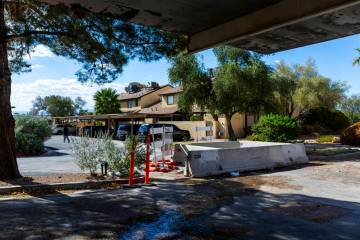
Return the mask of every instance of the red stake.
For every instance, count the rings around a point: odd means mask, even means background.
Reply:
[[[129,185],[133,185],[134,172],[135,158],[135,151],[134,149],[131,153],[130,168],[129,181]]]
[[[148,134],[146,138],[146,164],[145,173],[146,171],[145,179],[145,183],[148,184],[150,183],[150,175],[149,177],[150,173],[150,135]]]

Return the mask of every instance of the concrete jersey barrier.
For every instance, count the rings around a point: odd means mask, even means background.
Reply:
[[[302,143],[291,144],[287,143],[276,143],[247,141],[242,141],[238,142],[227,142],[205,143],[200,143],[188,145],[177,146],[175,151],[174,158],[175,161],[187,163],[191,176],[196,177],[202,177],[216,175],[236,171],[242,172],[247,171],[260,170],[306,163],[308,162],[308,158],[306,154],[304,144]]]

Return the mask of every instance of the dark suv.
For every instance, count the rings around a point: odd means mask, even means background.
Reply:
[[[137,135],[139,130],[140,126],[139,124],[133,124],[131,127],[131,124],[119,124],[117,128],[116,134],[116,138],[123,141],[124,140],[128,137],[127,136],[131,135],[131,128],[133,128],[133,135]]]
[[[142,125],[141,125],[138,132],[139,138],[140,140],[144,141],[146,136],[151,128],[168,127],[173,127],[173,140],[176,141],[186,141],[190,140],[191,136],[189,131],[180,129],[175,125],[173,124],[144,124]],[[161,134],[156,134],[155,137],[155,139],[161,139]]]

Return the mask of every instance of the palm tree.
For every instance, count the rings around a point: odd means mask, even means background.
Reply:
[[[106,114],[119,113],[120,111],[120,104],[117,98],[118,98],[118,94],[116,90],[114,89],[109,88],[105,88],[100,90],[96,92],[94,96],[95,106],[95,110],[96,114]]]

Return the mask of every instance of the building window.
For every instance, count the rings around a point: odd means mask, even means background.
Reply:
[[[127,104],[128,106],[128,108],[132,108],[132,100],[128,100]]]
[[[135,107],[138,107],[139,105],[139,99],[135,99]]]
[[[169,105],[173,105],[174,103],[174,96],[173,95],[169,95],[168,97],[167,95],[167,104]]]

